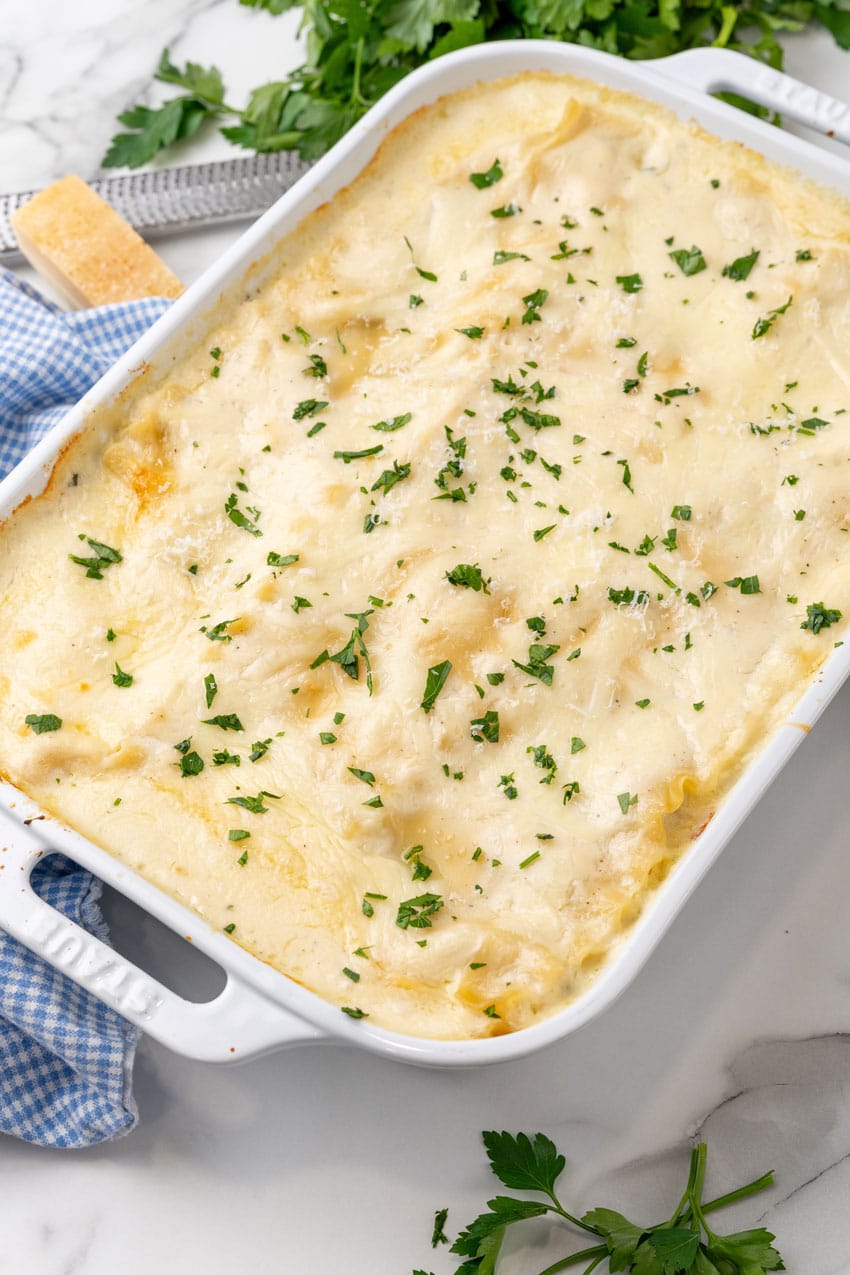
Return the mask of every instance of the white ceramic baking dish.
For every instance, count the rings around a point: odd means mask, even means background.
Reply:
[[[322,1041],[349,1043],[392,1058],[428,1066],[473,1065],[518,1058],[567,1035],[607,1008],[632,980],[705,873],[850,672],[850,646],[837,648],[788,721],[767,741],[701,837],[670,874],[589,990],[547,1021],[513,1035],[466,1042],[421,1040],[357,1022],[257,959],[77,833],[46,816],[13,786],[0,783],[0,926],[161,1042],[190,1058],[221,1062],[243,1060],[283,1046]],[[250,287],[262,277],[266,255],[302,218],[351,181],[373,155],[384,135],[412,112],[453,90],[527,69],[571,73],[652,98],[721,137],[735,139],[850,196],[850,165],[844,160],[708,96],[721,89],[736,91],[820,132],[850,143],[850,106],[742,56],[721,50],[695,50],[642,65],[579,47],[543,42],[507,42],[481,46],[441,59],[409,76],[232,247],[88,394],[0,486],[0,518],[8,516],[21,501],[42,491],[59,452],[83,425],[89,411],[120,393],[143,365],[166,369],[178,349],[200,331],[225,293]],[[189,940],[225,969],[228,983],[217,998],[203,1005],[186,1001],[41,901],[30,887],[30,872],[40,857],[54,850],[63,851]]]

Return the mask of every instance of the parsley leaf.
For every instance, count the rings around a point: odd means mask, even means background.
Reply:
[[[685,276],[692,276],[706,269],[706,262],[701,250],[694,244],[690,250],[680,249],[671,251],[668,255],[679,267]]]
[[[431,712],[452,668],[452,664],[448,659],[428,669],[425,690],[420,706],[426,714]]]
[[[223,730],[243,731],[244,728],[237,714],[226,714],[207,719],[202,719],[202,724],[207,724],[219,727]]]
[[[28,714],[25,718],[25,724],[30,727],[35,734],[39,734],[53,732],[59,730],[63,724],[62,719],[54,714]]]
[[[788,300],[782,305],[768,312],[767,316],[758,318],[752,330],[751,337],[754,340],[764,336],[770,329],[776,321],[778,317],[785,313],[793,303],[793,296],[789,296]]]
[[[412,928],[432,928],[432,918],[444,905],[444,901],[440,895],[433,893],[426,893],[399,903],[396,919],[396,925],[403,929]]]
[[[392,469],[385,469],[369,490],[374,491],[383,489],[386,494],[398,483],[407,479],[410,475],[412,466],[410,462],[401,464],[394,460]]]
[[[840,610],[825,608],[823,602],[807,605],[807,619],[799,626],[805,630],[810,630],[813,634],[817,634],[823,629],[841,620],[842,614]]]
[[[500,728],[498,711],[487,710],[483,716],[470,722],[470,737],[477,742],[484,742],[497,743],[499,739]]]
[[[758,249],[753,249],[749,254],[737,258],[722,269],[722,275],[736,281],[742,281],[746,280],[761,254]]]
[[[113,683],[118,687],[126,688],[132,686],[134,680],[132,675],[122,670],[117,662],[115,664],[115,671],[112,676]]]
[[[86,567],[86,577],[94,579],[103,579],[102,571],[123,561],[122,554],[118,550],[81,533],[79,539],[85,541],[93,552],[93,557],[85,557],[69,554],[70,560],[79,565]]]
[[[396,416],[390,419],[380,421],[370,426],[374,430],[382,432],[393,432],[405,426],[412,418],[412,413],[407,413]]]
[[[452,585],[470,588],[477,592],[483,591],[486,595],[490,593],[488,586],[491,582],[491,578],[485,579],[478,564],[458,564],[450,571],[445,574],[445,579]]]
[[[504,175],[499,159],[497,157],[486,172],[471,173],[468,180],[478,189],[484,189],[490,187],[501,179]]]

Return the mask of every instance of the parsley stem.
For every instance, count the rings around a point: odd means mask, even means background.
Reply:
[[[606,1245],[601,1245],[575,1252],[549,1266],[545,1270],[540,1272],[539,1275],[555,1275],[559,1272],[590,1258],[593,1264],[586,1270],[593,1270],[608,1254],[608,1249]]]
[[[557,1214],[575,1227],[588,1233],[598,1236],[600,1232],[597,1228],[587,1224],[564,1209],[554,1192],[546,1192],[553,1201],[554,1206],[547,1206],[548,1210]]]
[[[707,1147],[705,1143],[701,1143],[692,1151],[691,1170],[689,1175],[690,1199],[690,1205],[694,1221],[705,1230],[709,1239],[714,1238],[714,1234],[706,1222],[701,1205],[701,1198],[704,1182],[707,1157]]]
[[[774,1183],[774,1171],[770,1170],[758,1178],[713,1200],[701,1205],[703,1214],[715,1211],[757,1192],[765,1189]]]
[[[355,57],[352,88],[351,95],[351,102],[365,108],[369,107],[369,102],[362,96],[361,89],[361,74],[365,40],[362,35],[357,42],[355,49]]]

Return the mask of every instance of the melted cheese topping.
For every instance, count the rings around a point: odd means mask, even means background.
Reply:
[[[405,123],[355,184],[281,243],[273,278],[221,320],[156,386],[142,378],[114,409],[99,413],[58,464],[47,493],[20,509],[0,532],[0,757],[5,775],[42,804],[293,979],[376,1023],[421,1036],[460,1039],[519,1029],[555,1011],[582,990],[665,873],[826,658],[850,608],[847,490],[850,480],[850,262],[847,205],[737,146],[718,142],[653,105],[573,79],[532,74],[449,97]]]

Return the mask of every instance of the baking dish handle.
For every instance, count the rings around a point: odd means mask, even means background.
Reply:
[[[683,85],[709,93],[731,91],[742,95],[801,124],[850,145],[850,105],[784,73],[775,70],[743,54],[724,49],[704,48],[685,51],[652,63],[652,68]]]
[[[202,1004],[185,1000],[42,900],[31,887],[30,874],[40,858],[53,851],[28,828],[3,816],[0,827],[0,927],[39,956],[164,1045],[184,1056],[207,1062],[231,1063],[250,1059],[282,1047],[328,1039],[318,1028],[290,1013],[229,973],[225,989],[213,1000]]]

